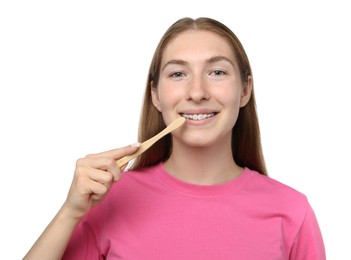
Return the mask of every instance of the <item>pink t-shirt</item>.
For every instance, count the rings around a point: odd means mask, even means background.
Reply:
[[[242,260],[309,259],[322,260],[326,258],[322,236],[315,216],[305,196],[299,192],[270,178],[246,168],[240,176],[225,184],[206,186],[185,183],[169,174],[161,164],[138,171],[131,171],[123,174],[122,178],[114,184],[107,196],[98,206],[92,209],[76,228],[63,259],[85,260],[94,259],[163,260],[213,260],[236,259]]]

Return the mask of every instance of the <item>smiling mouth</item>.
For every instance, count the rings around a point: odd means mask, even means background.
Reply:
[[[213,112],[215,113],[198,114],[189,114],[181,113],[180,115],[185,118],[188,119],[196,121],[198,121],[210,118],[217,114],[217,113]]]

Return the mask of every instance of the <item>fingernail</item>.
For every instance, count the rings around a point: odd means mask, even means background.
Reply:
[[[140,143],[138,142],[139,143],[135,143],[129,146],[133,147],[140,147]]]

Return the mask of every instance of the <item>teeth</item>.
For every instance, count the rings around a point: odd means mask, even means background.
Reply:
[[[196,121],[206,119],[214,116],[216,114],[214,113],[211,113],[207,114],[183,114],[181,115],[187,119],[196,120]]]

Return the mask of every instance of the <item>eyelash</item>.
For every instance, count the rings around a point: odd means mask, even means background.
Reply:
[[[211,72],[210,75],[213,74],[216,76],[220,76],[228,74],[224,71],[220,70],[215,70]]]
[[[208,75],[221,76],[228,74],[225,71],[221,70],[214,70]],[[186,74],[182,72],[178,71],[176,72],[174,72],[169,75],[172,78],[177,78],[184,77]]]
[[[183,77],[185,74],[181,72],[177,71],[178,72],[171,73],[170,76],[172,78],[176,78]]]

